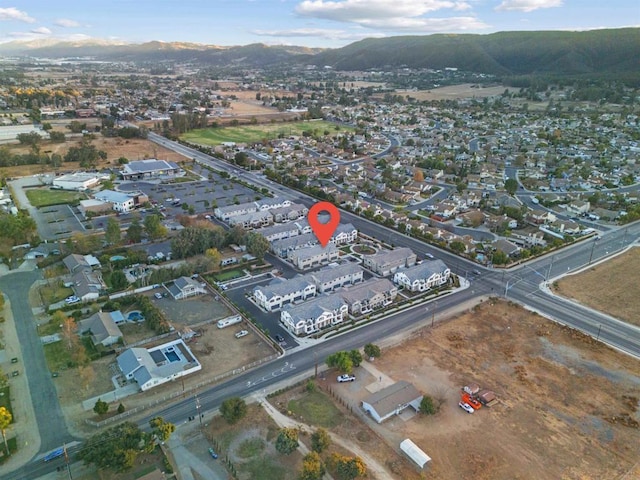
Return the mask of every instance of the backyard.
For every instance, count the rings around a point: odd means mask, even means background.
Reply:
[[[188,132],[181,137],[181,139],[198,144],[212,146],[219,145],[225,142],[246,143],[252,143],[259,142],[265,138],[274,139],[280,136],[299,136],[306,132],[314,134],[323,135],[325,131],[332,135],[346,131],[352,131],[353,129],[341,126],[336,129],[336,125],[332,123],[323,121],[306,121],[304,122],[298,122],[271,124],[260,124],[230,127],[199,129]]]

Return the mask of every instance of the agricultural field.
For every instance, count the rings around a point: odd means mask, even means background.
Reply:
[[[629,288],[629,285],[637,285],[640,280],[640,248],[636,247],[624,253],[576,274],[565,276],[553,285],[554,291],[558,294],[600,311],[629,323],[640,326],[640,299],[635,288]],[[607,288],[602,288],[604,283]]]
[[[212,128],[194,130],[185,134],[181,137],[183,140],[198,144],[210,146],[220,145],[225,142],[246,143],[254,143],[262,141],[264,139],[274,139],[282,135],[286,137],[293,136],[299,136],[306,132],[322,135],[326,132],[333,134],[346,131],[351,131],[351,129],[341,126],[336,131],[336,125],[332,123],[323,121],[306,121],[289,123],[245,125],[234,127]]]
[[[430,479],[499,479],[531,478],[555,480],[566,479],[636,478],[639,472],[637,461],[640,456],[640,418],[638,393],[640,386],[640,365],[638,360],[615,351],[578,332],[561,326],[508,302],[489,300],[435,328],[426,327],[413,333],[410,339],[385,349],[374,366],[385,377],[412,382],[418,390],[433,397],[440,410],[433,416],[397,416],[380,425],[367,421],[394,449],[404,438],[410,438],[432,458],[432,464],[422,477]],[[500,402],[490,408],[484,407],[470,415],[458,407],[461,386],[473,382],[494,391]],[[363,387],[378,383],[378,378],[362,367],[355,369],[358,380],[350,384],[336,384],[332,389],[355,410],[369,392]]]
[[[403,96],[407,95],[414,98],[419,101],[427,101],[454,100],[470,98],[483,98],[502,94],[507,87],[503,86],[496,86],[486,87],[473,84],[462,84],[442,87],[429,90],[411,91],[413,90],[396,90],[395,93]]]
[[[69,191],[57,190],[46,188],[35,188],[33,189],[26,189],[25,191],[31,205],[37,208],[55,205],[66,204],[72,204],[78,201],[86,198],[86,195],[82,193]]]

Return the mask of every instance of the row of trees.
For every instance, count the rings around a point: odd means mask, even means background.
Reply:
[[[360,366],[363,359],[363,357],[359,350],[354,349],[350,351],[340,351],[330,355],[326,359],[326,363],[328,367],[336,369],[343,373],[351,373],[354,368]],[[370,343],[365,345],[364,350],[365,356],[368,358],[376,358],[380,357],[381,353],[379,346]]]

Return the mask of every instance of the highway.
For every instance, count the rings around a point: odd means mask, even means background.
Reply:
[[[453,272],[468,279],[470,287],[438,298],[436,302],[418,305],[361,328],[353,330],[309,348],[288,353],[284,356],[225,382],[205,389],[197,394],[201,412],[217,409],[224,399],[234,396],[244,396],[261,391],[273,383],[287,379],[313,368],[315,364],[322,364],[327,355],[337,351],[354,349],[400,332],[429,324],[433,314],[437,320],[446,311],[463,303],[478,301],[483,297],[492,296],[505,297],[558,322],[577,329],[617,349],[640,358],[640,329],[603,314],[546,293],[540,284],[551,283],[556,278],[598,261],[624,249],[640,237],[640,222],[602,234],[600,241],[594,238],[573,244],[558,251],[507,270],[487,269],[467,260],[347,212],[341,211],[341,223],[351,222],[360,231],[396,246],[410,247],[420,256],[429,253],[444,261]],[[315,200],[299,192],[287,188],[154,134],[150,132],[149,139],[217,170],[225,171],[257,185],[266,187],[285,198],[311,205]],[[139,425],[146,428],[151,417],[159,415],[176,424],[185,423],[189,416],[198,415],[195,397],[191,396],[172,403],[138,421]],[[63,463],[60,459],[49,464],[33,462],[2,478],[9,480],[31,479],[50,471]],[[616,278],[604,278],[603,285],[614,282]]]

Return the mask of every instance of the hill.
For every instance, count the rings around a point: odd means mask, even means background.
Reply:
[[[149,42],[141,44],[115,44],[104,41],[47,43],[13,42],[0,44],[0,55],[59,58],[64,57],[90,57],[100,60],[143,62],[159,62],[164,61],[193,62],[217,66],[244,66],[265,67],[286,64],[328,66],[341,70],[356,70],[383,69],[401,67],[442,69],[450,66],[466,71],[499,75],[518,75],[541,74],[564,75],[640,74],[640,29],[635,28],[594,30],[581,32],[553,31],[519,32],[501,32],[487,35],[465,34],[460,35],[442,34],[423,36],[404,36],[362,40],[338,49],[315,49],[303,47],[254,44],[243,46],[221,46],[174,42]]]

